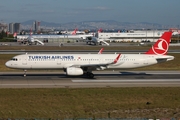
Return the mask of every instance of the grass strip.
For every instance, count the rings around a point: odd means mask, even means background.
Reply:
[[[54,118],[52,119],[59,118],[63,119],[66,118],[127,118],[173,118],[180,118],[180,87],[172,87],[170,88],[166,87],[152,88],[150,87],[146,88],[141,88],[78,88],[66,88],[44,89],[0,89],[0,118]]]

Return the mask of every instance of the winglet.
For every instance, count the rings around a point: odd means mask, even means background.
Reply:
[[[98,54],[102,54],[102,53],[104,49],[105,48],[101,48],[99,52],[98,53]]]
[[[114,61],[113,62],[114,64],[117,63],[118,59],[119,60],[121,54],[118,54],[118,55]]]
[[[172,32],[164,32],[164,33],[157,41],[152,47],[153,48],[149,49],[150,50],[145,53],[146,54],[151,54],[162,55],[166,55],[169,47],[170,39],[171,41]]]

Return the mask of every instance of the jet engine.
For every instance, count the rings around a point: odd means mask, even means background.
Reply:
[[[28,42],[32,42],[30,43],[34,42],[34,38],[30,36],[27,38]]]
[[[66,70],[66,74],[69,75],[75,76],[78,75],[83,75],[83,70],[80,68],[72,67],[68,67]]]

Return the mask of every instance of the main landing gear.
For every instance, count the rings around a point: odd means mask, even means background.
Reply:
[[[87,72],[86,75],[87,77],[92,79],[93,77],[94,79],[94,74],[91,72]]]

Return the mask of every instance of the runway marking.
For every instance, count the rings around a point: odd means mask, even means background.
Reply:
[[[93,80],[87,79],[85,80],[70,80],[73,82],[88,82],[86,83],[91,82],[109,82],[107,83],[116,82],[174,82],[172,81],[177,82],[179,81],[180,83],[180,79],[147,79],[143,80],[145,79],[139,80],[140,79],[136,80],[135,79],[121,80]]]

